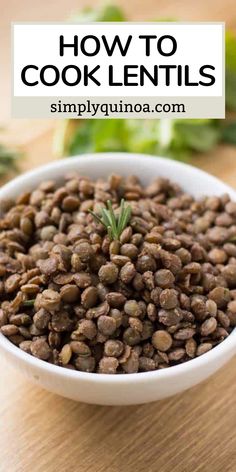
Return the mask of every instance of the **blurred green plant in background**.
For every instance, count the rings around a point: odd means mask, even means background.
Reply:
[[[4,176],[10,172],[11,171],[16,171],[17,169],[17,161],[20,155],[18,151],[10,149],[4,145],[0,143],[0,178]]]
[[[67,120],[59,124],[55,134],[54,145],[55,152],[61,156],[92,152],[121,151],[145,153],[164,156],[179,160],[186,160],[194,153],[208,152],[221,142],[225,142],[236,145],[236,120],[228,117],[228,112],[236,112],[236,38],[232,32],[227,31],[226,36],[226,98],[227,120],[199,119],[173,119],[169,120],[161,119],[154,120],[110,119]],[[99,21],[127,21],[124,12],[116,5],[107,5],[97,9],[87,8],[73,16],[73,20],[78,22]]]

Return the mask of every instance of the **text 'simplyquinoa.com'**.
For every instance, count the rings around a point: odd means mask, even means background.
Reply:
[[[89,99],[81,103],[66,102],[60,99],[56,102],[50,104],[50,113],[52,114],[56,113],[67,114],[79,117],[116,117],[120,115],[156,114],[182,113],[186,113],[186,108],[184,103],[171,103],[170,102],[153,104],[147,100],[146,103],[137,103],[125,101],[121,99],[116,102],[112,102],[100,103]]]

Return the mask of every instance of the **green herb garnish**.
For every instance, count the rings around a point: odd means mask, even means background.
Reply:
[[[106,229],[110,240],[119,240],[121,234],[126,227],[130,219],[131,215],[131,206],[125,204],[125,199],[121,199],[121,205],[119,211],[115,213],[113,209],[112,204],[110,200],[107,201],[107,208],[101,208],[100,216],[90,210],[90,212],[96,221],[103,225]]]
[[[29,306],[34,306],[35,300],[36,299],[30,299],[32,300],[27,300],[23,302],[23,305],[27,307],[27,306],[31,307]]]

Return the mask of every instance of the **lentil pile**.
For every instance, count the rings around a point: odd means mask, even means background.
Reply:
[[[106,180],[94,181],[76,174],[66,176],[60,187],[53,181],[42,182],[35,191],[22,193],[15,201],[2,201],[0,211],[0,295],[1,299],[0,330],[9,340],[25,352],[45,361],[77,371],[117,374],[151,371],[182,363],[205,353],[224,340],[236,325],[236,206],[226,194],[221,197],[205,197],[198,201],[167,179],[158,178],[145,189],[134,175],[124,179],[118,175],[112,175]],[[130,221],[118,240],[111,241],[103,225],[95,221],[90,211],[97,213],[111,199],[114,210],[118,209],[122,198],[131,206],[132,211]]]

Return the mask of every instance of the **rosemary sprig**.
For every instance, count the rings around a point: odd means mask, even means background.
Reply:
[[[96,221],[103,225],[106,229],[109,237],[112,240],[119,240],[120,236],[122,232],[126,227],[130,219],[131,215],[131,206],[125,204],[125,200],[122,198],[120,207],[119,212],[115,213],[113,209],[112,204],[110,200],[107,201],[106,208],[101,208],[99,215],[91,211],[90,212]]]
[[[23,305],[27,307],[28,306],[34,306],[35,299],[30,299],[32,300],[25,300],[23,303]]]

